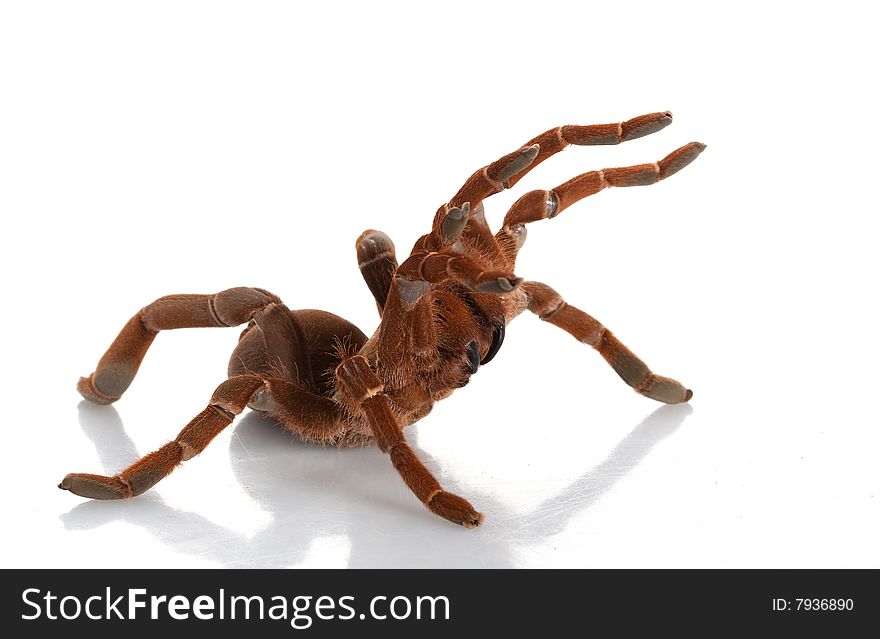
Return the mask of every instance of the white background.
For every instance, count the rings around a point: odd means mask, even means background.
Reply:
[[[50,2],[4,3],[0,12],[0,195],[3,287],[3,566],[217,567],[508,566],[537,567],[711,566],[736,567],[880,566],[877,291],[878,266],[876,23],[855,3],[558,3],[405,3]],[[653,161],[692,139],[709,144],[697,162],[661,185],[599,193],[550,221],[533,224],[516,272],[552,285],[572,303],[597,316],[657,372],[679,378],[696,392],[690,406],[661,408],[627,388],[596,353],[529,315],[516,320],[498,357],[407,435],[447,487],[467,497],[487,516],[484,527],[469,532],[431,515],[405,489],[388,460],[377,451],[307,448],[255,415],[241,417],[204,452],[146,494],[127,502],[88,502],[54,487],[67,472],[114,472],[173,437],[205,404],[224,373],[238,330],[185,330],[160,335],[127,395],[112,408],[83,404],[74,389],[135,310],[163,294],[252,285],[273,290],[293,308],[326,308],[373,332],[375,307],[357,269],[353,241],[365,227],[388,231],[403,254],[470,173],[547,129],[566,123],[603,123],[667,108],[676,121],[664,132],[617,147],[570,148],[485,205],[491,224],[527,189],[548,188],[586,170]]]

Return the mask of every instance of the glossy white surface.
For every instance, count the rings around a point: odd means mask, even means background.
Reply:
[[[7,567],[368,567],[880,566],[877,381],[877,129],[865,123],[880,105],[869,82],[878,52],[868,18],[844,2],[837,13],[799,6],[796,25],[787,11],[750,3],[722,15],[716,7],[621,3],[613,12],[544,2],[515,8],[445,4],[441,14],[359,5],[319,9],[288,4],[156,3],[139,8],[115,3],[30,3],[0,8],[0,87],[0,203],[4,220],[4,418],[2,566]],[[497,358],[407,434],[444,486],[467,497],[487,516],[483,528],[466,531],[426,513],[377,449],[329,450],[303,446],[257,415],[244,415],[206,450],[142,497],[124,502],[86,502],[54,487],[66,472],[114,472],[174,436],[203,406],[222,376],[238,330],[185,330],[160,335],[127,395],[112,408],[83,404],[73,388],[136,309],[167,292],[212,292],[242,283],[271,289],[293,307],[327,308],[372,331],[378,319],[357,269],[352,244],[364,227],[388,231],[402,254],[427,227],[436,209],[472,171],[553,125],[610,121],[668,108],[676,114],[671,128],[619,147],[572,148],[533,171],[515,190],[486,201],[487,218],[496,225],[515,198],[530,189],[551,187],[585,170],[653,161],[693,138],[710,144],[697,162],[661,185],[600,193],[547,222],[532,224],[516,272],[552,284],[572,303],[597,316],[658,373],[677,377],[696,391],[691,406],[662,407],[631,392],[594,352],[532,316],[516,319]]]

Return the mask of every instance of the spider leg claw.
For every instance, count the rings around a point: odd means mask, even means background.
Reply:
[[[120,499],[131,496],[132,491],[131,487],[119,478],[77,473],[72,473],[64,477],[62,481],[58,484],[58,488],[69,491],[80,496],[93,499]]]
[[[669,404],[683,403],[689,401],[693,395],[693,391],[684,387],[681,383],[673,379],[652,374],[650,374],[643,383],[636,385],[636,390],[644,396],[654,400]]]
[[[478,370],[481,364],[478,344],[476,340],[471,340],[467,346],[468,370],[471,375],[475,374]]]
[[[535,160],[540,150],[540,144],[534,144],[523,149],[505,165],[499,169],[498,173],[495,179],[500,182],[505,182],[525,169]]]
[[[482,524],[484,520],[483,514],[476,511],[468,501],[454,494],[441,490],[434,495],[427,503],[427,507],[434,513],[452,522],[463,526],[466,528],[474,528]]]
[[[622,140],[628,141],[646,136],[659,131],[672,123],[672,113],[667,111],[634,118],[626,123],[621,123],[622,135]]]
[[[464,229],[468,221],[470,209],[470,203],[466,202],[460,207],[453,207],[448,210],[441,224],[441,231],[444,242],[449,243],[453,242],[461,233]]]
[[[691,142],[674,151],[658,162],[659,174],[659,179],[665,179],[681,170],[695,160],[706,148],[705,144],[698,142]]]
[[[87,377],[81,377],[77,385],[77,390],[83,398],[92,402],[102,405],[109,405],[119,399],[119,396],[112,396],[104,394],[98,390],[94,382],[94,374]]]

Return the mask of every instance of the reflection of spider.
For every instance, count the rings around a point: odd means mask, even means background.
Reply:
[[[454,197],[437,211],[431,232],[417,240],[410,256],[398,267],[393,244],[385,233],[366,230],[356,243],[360,269],[378,305],[382,323],[369,340],[358,328],[329,312],[313,310],[290,311],[275,295],[257,288],[232,288],[214,295],[175,295],[163,297],[142,309],[126,324],[90,377],[81,379],[77,388],[86,399],[105,404],[116,401],[129,386],[158,331],[189,327],[233,326],[248,323],[231,358],[227,380],[217,388],[207,408],[185,426],[177,438],[112,477],[88,474],[68,474],[58,486],[83,496],[100,499],[126,498],[143,493],[183,462],[198,453],[247,406],[266,412],[303,439],[336,446],[355,446],[375,442],[390,458],[406,484],[430,511],[469,528],[480,524],[483,517],[466,500],[444,490],[407,445],[401,430],[427,414],[435,401],[447,397],[494,357],[502,343],[506,324],[526,309],[598,350],[625,382],[647,397],[670,404],[688,401],[692,393],[675,380],[656,375],[594,318],[564,302],[557,292],[543,283],[524,281],[513,274],[516,255],[525,240],[525,224],[554,216],[575,202],[608,186],[650,185],[686,167],[706,147],[691,142],[655,163],[585,173],[549,191],[530,191],[512,205],[499,231],[492,235],[483,215],[482,199],[513,185],[537,164],[571,144],[614,144],[656,132],[672,122],[669,112],[644,115],[613,125],[564,126],[545,132],[522,147],[474,173]]]
[[[313,545],[330,537],[335,551],[322,559],[352,568],[399,567],[446,568],[507,568],[521,566],[524,558],[545,557],[538,549],[551,538],[554,546],[579,528],[569,528],[579,515],[608,498],[622,479],[638,482],[640,464],[663,442],[677,431],[692,412],[689,404],[661,405],[626,434],[601,461],[572,474],[564,488],[558,481],[569,473],[558,474],[539,491],[545,498],[536,504],[515,497],[516,508],[508,501],[516,495],[516,486],[482,491],[487,485],[473,487],[474,495],[492,516],[492,522],[477,536],[455,534],[456,530],[434,525],[411,507],[406,491],[395,489],[381,458],[371,449],[328,450],[296,444],[274,421],[252,410],[237,421],[228,440],[228,460],[236,485],[261,515],[228,528],[208,518],[195,497],[189,506],[179,500],[172,506],[155,490],[117,509],[91,500],[80,503],[60,517],[66,530],[88,532],[106,524],[121,524],[154,537],[174,553],[230,568],[284,568],[314,562]],[[124,462],[140,457],[116,409],[81,402],[78,407],[80,424],[89,441],[93,443],[103,468],[113,472]],[[596,552],[585,550],[576,557],[555,557],[566,565],[599,566],[616,562],[606,549]],[[441,464],[417,444],[412,444],[429,468],[438,468]],[[628,417],[605,424],[611,431],[627,431]],[[598,411],[588,407],[577,417],[577,423],[589,423]],[[535,447],[552,449],[552,442],[540,440]],[[629,548],[627,558],[638,557],[638,549]],[[380,516],[382,525],[371,525]],[[108,560],[98,559],[98,568]],[[425,554],[426,544],[433,550]]]

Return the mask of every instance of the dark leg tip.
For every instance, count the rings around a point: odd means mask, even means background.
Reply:
[[[536,143],[524,149],[522,152],[523,157],[527,158],[530,162],[534,160],[537,156],[540,150],[540,145]]]
[[[472,529],[480,526],[484,521],[484,517],[483,513],[477,512],[473,517],[467,518],[462,521],[463,526],[468,529]]]
[[[393,243],[389,236],[383,232],[370,229],[368,229],[359,236],[356,242],[357,259],[361,267],[384,256],[394,257],[395,252],[395,248]]]
[[[707,146],[699,142],[691,142],[676,150],[658,162],[659,170],[659,178],[664,179],[676,173],[694,161],[703,151]]]
[[[535,159],[539,155],[540,148],[540,144],[535,144],[521,149],[513,154],[512,157],[506,156],[501,160],[507,163],[499,167],[494,175],[488,175],[492,179],[504,183],[509,179],[518,174],[528,167]]]
[[[507,292],[511,291],[518,286],[522,282],[522,278],[516,277],[499,277],[497,280],[497,287],[499,290],[499,292]]]
[[[643,115],[621,123],[622,128],[620,137],[620,141],[627,141],[643,137],[657,132],[669,125],[672,121],[672,113],[669,111],[664,111]]]
[[[81,377],[77,384],[77,390],[83,398],[92,402],[102,405],[109,405],[119,399],[119,396],[110,396],[103,393],[98,390],[94,383],[94,375],[87,377]]]
[[[483,514],[476,511],[469,502],[458,496],[444,491],[440,491],[429,500],[426,505],[432,512],[454,523],[470,529],[480,526],[484,520]]]
[[[464,212],[461,208],[455,207],[452,208],[447,211],[447,218],[454,220],[462,220],[464,216]]]
[[[461,208],[457,207],[450,208],[446,213],[446,215],[441,224],[441,234],[444,242],[450,243],[457,239],[467,224],[470,207],[469,203],[465,203]]]
[[[514,276],[502,276],[489,279],[473,286],[472,289],[482,293],[497,294],[503,294],[511,291],[522,283],[522,278]]]
[[[120,499],[132,496],[131,487],[117,478],[77,473],[71,473],[64,477],[58,487],[63,490],[67,490],[74,494],[91,499]]]

